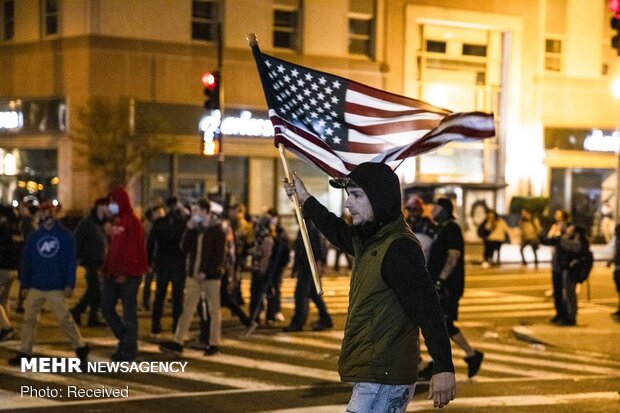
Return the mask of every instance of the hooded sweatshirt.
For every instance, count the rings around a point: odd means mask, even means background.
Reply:
[[[373,377],[363,371],[378,360],[369,361],[363,345],[355,347],[357,342],[364,341],[366,332],[371,341],[383,336],[378,332],[382,325],[388,325],[396,320],[408,320],[413,330],[409,330],[402,340],[417,337],[417,326],[421,328],[429,351],[435,363],[433,373],[444,372],[454,372],[449,338],[438,297],[426,267],[423,253],[418,241],[405,224],[401,211],[400,182],[389,166],[378,163],[362,163],[356,167],[342,183],[347,187],[353,185],[362,188],[368,197],[373,210],[374,218],[372,222],[352,227],[331,213],[314,198],[308,199],[303,206],[303,211],[332,243],[355,256],[349,301],[348,322],[363,315],[368,302],[358,306],[350,303],[359,303],[364,292],[353,287],[362,283],[384,284],[391,290],[390,302],[398,302],[400,308],[391,308],[392,313],[369,327],[370,331],[362,332],[346,328],[339,370],[344,381],[367,381],[390,384],[414,383],[418,371],[414,371],[418,361],[417,346],[412,347],[403,354],[392,353],[398,346],[385,345],[381,350],[392,355],[393,368],[400,379],[395,379],[376,365],[379,375]],[[377,254],[382,241],[389,244],[383,248],[384,255]],[[372,357],[382,357],[374,352]],[[338,183],[329,181],[334,187]],[[371,277],[366,280],[359,277]],[[365,367],[359,364],[369,363]]]
[[[128,277],[139,277],[146,272],[148,268],[146,250],[145,236],[143,226],[141,222],[134,213],[129,199],[129,195],[123,187],[116,187],[109,194],[110,199],[119,205],[119,213],[115,218],[109,247],[104,266],[104,272],[113,277],[123,276]]]
[[[49,230],[42,226],[28,237],[23,250],[20,276],[21,288],[26,289],[34,288],[45,291],[62,290],[67,287],[75,288],[76,272],[76,248],[74,238],[70,231],[57,222]]]

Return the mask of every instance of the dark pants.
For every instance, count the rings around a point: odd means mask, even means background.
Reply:
[[[141,281],[141,277],[129,277],[122,283],[118,283],[113,278],[105,277],[103,284],[101,306],[103,315],[106,321],[119,341],[117,353],[126,358],[134,358],[137,354],[137,337],[138,329],[137,306],[137,299],[138,289]],[[116,311],[116,303],[120,299],[123,311],[123,317],[122,320]]]
[[[258,322],[263,303],[261,302],[264,298],[262,294],[265,290],[267,281],[267,276],[263,274],[258,271],[253,271],[251,276],[250,297],[250,318]]]
[[[307,321],[309,310],[309,298],[313,301],[317,308],[319,313],[319,322],[325,324],[332,324],[332,320],[325,303],[322,298],[317,293],[314,285],[310,268],[307,266],[302,265],[297,273],[297,281],[295,291],[295,310],[290,325],[302,328]]]
[[[176,326],[183,309],[183,291],[185,283],[184,264],[182,259],[174,257],[169,258],[167,257],[159,262],[156,267],[157,273],[155,299],[153,305],[151,333],[161,333],[161,321],[168,285],[172,283],[172,331],[176,331]]]
[[[523,264],[527,264],[524,254],[524,250],[527,245],[531,246],[534,257],[534,263],[537,268],[538,264],[538,260],[537,251],[539,247],[539,243],[529,240],[531,241],[526,241],[522,242],[520,249],[520,252]]]
[[[98,312],[100,307],[101,297],[101,288],[98,275],[100,264],[85,264],[86,274],[86,290],[81,298],[73,308],[73,311],[80,315],[89,307],[89,324],[98,321]]]
[[[154,273],[152,272],[147,272],[144,278],[144,282],[142,300],[142,305],[144,309],[150,310],[151,290],[151,285],[153,281],[154,277]]]
[[[566,319],[566,315],[567,316],[563,298],[563,284],[562,271],[552,270],[552,281],[554,304],[556,313],[556,317],[560,319]]]
[[[249,326],[250,322],[249,318],[241,307],[237,299],[234,288],[230,294],[228,291],[228,285],[229,283],[228,278],[226,275],[222,278],[221,287],[221,306],[229,308],[233,315],[239,318],[242,324]]]
[[[267,287],[269,288],[267,300],[267,312],[266,316],[267,320],[275,321],[276,314],[281,312],[281,293],[282,275],[283,269],[273,276],[274,277],[271,283],[272,285]]]
[[[576,322],[577,310],[576,283],[574,278],[569,270],[563,270],[561,274],[562,274],[562,292],[563,306],[565,313],[565,320],[569,322]]]
[[[497,258],[496,263],[500,265],[500,251],[502,242],[498,241],[494,241],[484,240],[484,260],[490,264],[492,264],[495,252],[497,252]]]

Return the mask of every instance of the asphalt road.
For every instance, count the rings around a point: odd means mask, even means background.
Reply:
[[[239,338],[244,329],[224,309],[224,340],[221,354],[207,358],[200,350],[185,350],[182,357],[159,353],[157,345],[148,337],[149,313],[140,311],[140,361],[188,361],[187,371],[183,373],[133,373],[79,374],[25,373],[0,361],[0,411],[114,412],[120,409],[127,412],[288,412],[295,413],[342,412],[350,395],[351,385],[339,383],[336,365],[347,305],[348,277],[342,275],[324,277],[325,296],[336,323],[334,330],[322,332],[283,333],[281,329],[285,323],[260,328],[249,338]],[[608,342],[620,329],[608,316],[618,304],[609,269],[597,265],[591,278],[589,296],[586,286],[581,289],[578,327],[553,327],[546,322],[553,314],[552,303],[546,295],[550,280],[548,267],[538,270],[516,266],[484,269],[468,266],[467,290],[461,304],[459,325],[474,346],[485,353],[485,360],[478,376],[471,380],[466,377],[462,351],[454,347],[459,397],[444,410],[455,412],[620,412],[620,341]],[[20,396],[22,386],[40,389],[54,388],[66,393],[67,386],[86,388],[129,388],[129,398],[86,399]],[[41,355],[67,357],[74,355],[51,313],[42,314],[35,349]],[[105,361],[116,344],[107,328],[84,328],[82,333],[92,347],[91,361]],[[431,411],[432,403],[426,400],[427,385],[420,383],[409,411]],[[294,280],[287,278],[283,284],[284,310],[287,320],[291,313]],[[18,340],[0,343],[0,360],[7,360],[19,346]],[[539,340],[524,341],[516,337],[514,327],[530,327]],[[170,308],[166,309],[164,327],[170,327]],[[16,315],[12,318],[18,326],[21,317]],[[316,316],[312,311],[310,321]]]

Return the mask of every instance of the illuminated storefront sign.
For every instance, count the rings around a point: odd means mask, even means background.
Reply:
[[[21,134],[35,134],[62,133],[66,131],[67,108],[64,99],[53,99],[31,100],[16,99],[7,101],[0,101],[0,133]]]
[[[205,134],[210,134],[214,132],[218,125],[222,134],[232,136],[272,137],[274,133],[273,127],[270,120],[261,118],[254,118],[251,112],[246,110],[241,111],[238,116],[225,116],[222,120],[220,110],[215,110],[212,114],[205,116],[200,120],[199,127],[200,131]]]
[[[609,152],[618,152],[620,145],[620,133],[617,131],[615,131],[610,134],[604,134],[602,130],[593,129],[591,134],[584,139],[583,148],[588,151]]]
[[[23,115],[21,112],[13,111],[0,111],[0,130],[4,129],[5,130],[16,130],[22,128],[23,124]]]

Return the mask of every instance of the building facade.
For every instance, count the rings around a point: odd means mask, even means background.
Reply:
[[[173,136],[178,145],[157,157],[131,187],[135,202],[144,206],[155,196],[177,193],[184,198],[201,196],[217,188],[217,159],[201,156],[199,125],[204,117],[202,75],[221,66],[224,111],[223,115],[224,183],[230,200],[247,203],[252,214],[273,206],[287,212],[291,207],[279,187],[283,172],[266,124],[266,107],[246,35],[256,32],[262,51],[284,59],[458,111],[479,110],[496,113],[498,137],[479,143],[453,143],[435,152],[404,163],[398,170],[404,184],[428,197],[444,191],[455,196],[470,236],[474,227],[473,206],[484,203],[505,213],[512,195],[549,196],[553,205],[594,217],[606,200],[615,209],[617,149],[612,143],[620,109],[609,88],[616,71],[616,52],[611,47],[610,13],[604,0],[255,0],[251,2],[240,0],[0,0],[0,152],[3,162],[0,178],[2,203],[29,194],[55,197],[72,209],[83,209],[100,193],[71,143],[71,134],[78,122],[78,112],[92,97],[131,98],[140,113],[149,112],[166,121],[166,134]],[[342,194],[330,190],[324,174],[292,158],[293,168],[306,178],[309,188],[334,209],[342,208]],[[222,13],[222,61],[218,62],[218,16]]]

